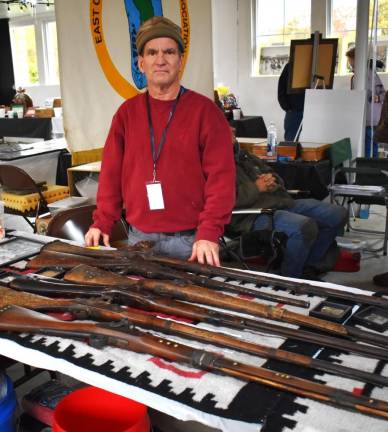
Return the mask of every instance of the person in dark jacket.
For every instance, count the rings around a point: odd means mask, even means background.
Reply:
[[[273,215],[273,230],[286,234],[288,238],[281,267],[281,275],[295,277],[302,277],[304,269],[308,267],[317,267],[334,241],[338,231],[343,228],[347,220],[347,212],[344,207],[323,202],[313,199],[300,199],[294,200],[288,193],[281,178],[264,162],[248,152],[241,150],[235,152],[237,171],[237,187],[236,208],[270,208],[276,210]],[[244,215],[233,215],[230,227],[235,233],[242,234],[248,232],[271,228],[271,216],[252,214]]]
[[[284,67],[278,82],[278,101],[282,109],[286,112],[284,122],[284,139],[287,141],[293,141],[295,138],[299,127],[302,121],[304,108],[305,96],[305,91],[297,93],[288,93],[288,83],[290,71],[290,66],[288,62]]]

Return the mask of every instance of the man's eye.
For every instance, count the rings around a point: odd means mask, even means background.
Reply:
[[[172,55],[176,53],[177,52],[173,49],[168,49],[167,51],[166,49],[166,54]]]

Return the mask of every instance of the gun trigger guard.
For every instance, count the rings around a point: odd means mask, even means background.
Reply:
[[[128,318],[124,318],[119,321],[113,322],[111,322],[107,325],[109,328],[130,331],[134,330],[135,328],[134,324],[129,321]]]
[[[102,349],[103,348],[107,345],[107,341],[108,339],[106,336],[102,335],[91,335],[89,338],[89,345],[94,348],[98,349]]]

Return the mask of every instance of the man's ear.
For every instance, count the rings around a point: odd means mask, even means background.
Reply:
[[[144,57],[139,55],[138,58],[138,67],[141,72],[144,73],[143,62],[144,64]]]

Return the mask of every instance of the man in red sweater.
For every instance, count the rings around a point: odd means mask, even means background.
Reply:
[[[105,245],[109,245],[109,236],[114,222],[118,220],[124,206],[127,221],[130,225],[129,242],[133,244],[141,240],[155,241],[154,252],[220,266],[218,240],[229,220],[235,197],[235,171],[231,133],[223,114],[210,99],[181,86],[179,74],[182,68],[182,56],[184,47],[179,27],[165,17],[153,17],[140,27],[136,41],[139,56],[138,65],[147,78],[147,91],[123,103],[114,116],[104,149],[97,199],[97,209],[94,214],[94,222],[85,237],[86,246],[97,245],[101,237]]]

